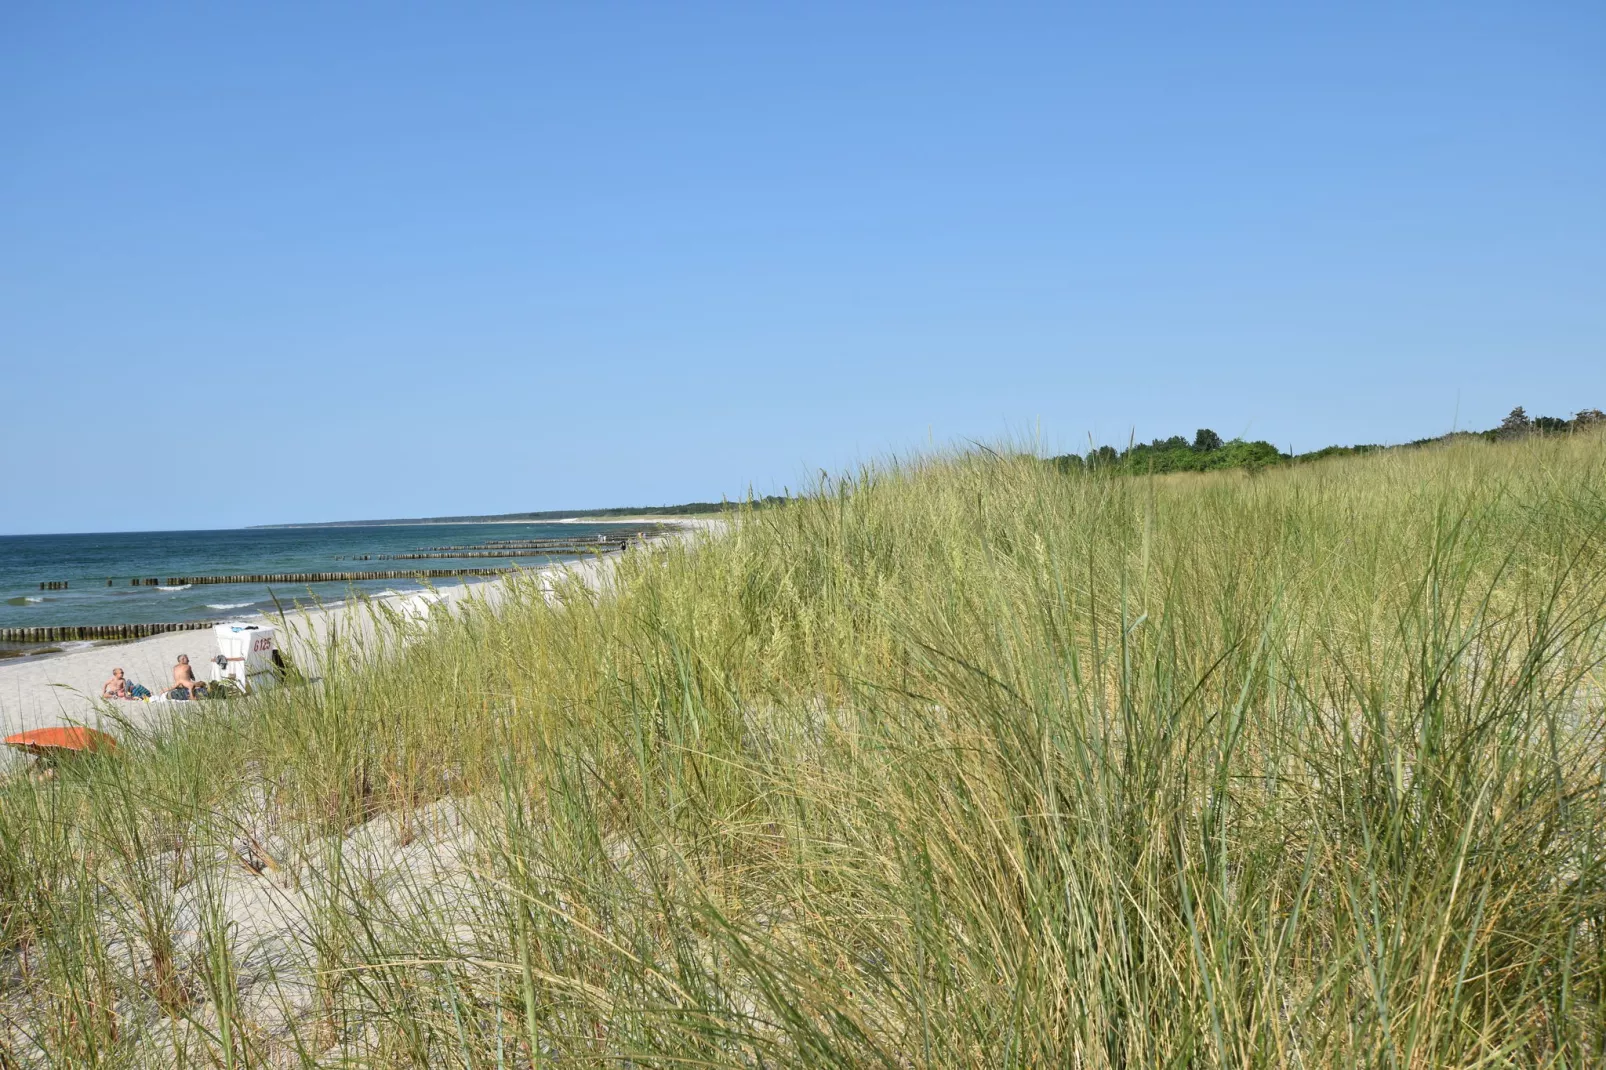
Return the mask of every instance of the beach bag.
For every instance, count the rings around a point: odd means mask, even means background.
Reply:
[[[141,685],[137,684],[132,684],[128,689],[128,694],[131,698],[138,699],[148,698],[152,694],[148,689]]]

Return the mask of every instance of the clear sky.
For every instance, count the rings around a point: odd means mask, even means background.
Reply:
[[[1211,428],[1303,449],[1491,426],[1514,404],[1548,416],[1606,405],[1606,5],[1598,2],[1289,5],[581,4],[81,4],[9,0],[0,14],[0,532],[169,528],[674,502],[796,487],[817,470],[961,440],[1039,435],[1047,453]]]

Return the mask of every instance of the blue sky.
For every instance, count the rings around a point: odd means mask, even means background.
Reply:
[[[1302,449],[1493,425],[1512,405],[1555,416],[1606,404],[1606,5],[1588,4],[1098,5],[84,5],[11,2],[0,9],[0,532],[169,528],[674,502],[796,487],[817,470],[952,442],[1038,435],[1048,453],[1210,428]]]

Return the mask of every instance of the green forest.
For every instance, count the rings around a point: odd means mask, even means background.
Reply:
[[[1085,455],[1070,453],[1049,458],[1049,463],[1063,470],[1081,470],[1088,467],[1112,468],[1133,473],[1159,473],[1232,469],[1256,470],[1281,463],[1314,461],[1336,456],[1357,455],[1389,449],[1414,448],[1453,441],[1480,439],[1488,441],[1508,440],[1534,435],[1568,434],[1606,423],[1606,414],[1599,409],[1582,409],[1567,419],[1545,416],[1529,417],[1523,407],[1517,406],[1497,427],[1482,431],[1459,431],[1394,446],[1372,444],[1332,446],[1300,454],[1279,451],[1272,443],[1263,440],[1249,441],[1239,438],[1224,441],[1217,432],[1207,428],[1198,429],[1191,439],[1178,435],[1145,443],[1132,442],[1123,451],[1109,445],[1095,446]]]

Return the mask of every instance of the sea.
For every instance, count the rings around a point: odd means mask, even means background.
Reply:
[[[260,583],[167,585],[168,577],[280,573],[386,571],[424,569],[534,567],[575,555],[378,560],[376,555],[421,552],[496,552],[495,543],[552,538],[591,540],[635,532],[643,524],[549,523],[429,524],[0,536],[0,628],[150,623],[241,619],[275,611],[275,598],[283,608],[341,602],[360,593],[371,596],[417,590],[427,583],[440,589],[475,579],[442,578],[426,581],[399,579],[268,585]],[[0,643],[0,653],[26,653],[25,644]],[[130,585],[134,579],[158,578],[161,585]],[[41,585],[62,582],[66,589],[41,589]]]

